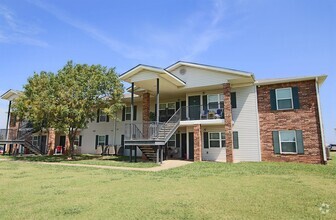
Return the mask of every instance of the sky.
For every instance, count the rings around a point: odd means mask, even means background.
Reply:
[[[22,90],[22,86],[27,82],[27,78],[35,72],[46,71],[56,72],[65,65],[68,60],[72,60],[76,63],[99,64],[109,67],[116,67],[116,71],[120,74],[140,63],[161,67],[166,67],[179,60],[194,62],[246,71],[254,73],[257,79],[327,74],[328,78],[322,86],[320,93],[324,126],[327,143],[336,143],[336,84],[336,0],[330,0],[207,0],[93,0],[59,0],[55,1],[43,0],[0,0],[0,94],[10,89]],[[8,101],[0,101],[0,127],[5,128]]]

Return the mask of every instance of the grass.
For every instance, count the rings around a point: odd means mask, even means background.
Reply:
[[[60,155],[48,156],[24,156],[10,157],[8,156],[4,158],[20,161],[37,162],[50,162],[67,163],[80,164],[99,165],[108,166],[127,167],[144,168],[148,168],[158,166],[156,163],[150,162],[141,162],[141,159],[139,158],[137,163],[130,163],[129,161],[129,157],[123,156],[104,156],[96,155],[82,154],[84,155],[74,156],[73,160],[69,160],[68,161],[67,156]]]
[[[11,161],[0,161],[0,201],[2,202],[1,219],[336,219],[336,154],[328,165],[316,165],[289,163],[243,163],[235,164],[204,162],[199,162],[175,169],[153,173],[149,172],[109,170],[80,167],[63,167],[29,163],[15,163]],[[329,205],[329,213],[323,214],[319,209],[324,203]]]

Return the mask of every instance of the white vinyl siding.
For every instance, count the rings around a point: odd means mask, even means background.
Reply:
[[[226,74],[222,72],[213,71],[209,70],[192,67],[182,66],[172,71],[172,73],[185,82],[186,82],[186,86],[183,88],[193,88],[206,86],[213,85],[217,85],[228,82],[229,80],[237,78],[238,77],[232,74]],[[186,69],[186,73],[183,75],[180,74],[180,69],[182,68]]]
[[[244,87],[233,89],[232,92],[236,92],[237,104],[237,108],[233,109],[232,110],[234,124],[233,125],[233,130],[239,132],[239,149],[234,149],[233,152],[234,162],[245,161],[260,161],[259,135],[258,128],[258,116],[256,100],[257,98],[256,90],[255,86],[247,86],[249,87]]]
[[[226,160],[225,136],[224,126],[220,125],[218,126],[202,126],[208,133],[208,142],[209,148],[204,148],[204,133],[202,133],[202,160],[207,161],[214,161],[225,162]],[[209,142],[210,142],[211,139],[222,147],[211,147]],[[214,136],[210,134],[216,134],[213,140],[210,136]],[[216,139],[217,136],[217,141]]]

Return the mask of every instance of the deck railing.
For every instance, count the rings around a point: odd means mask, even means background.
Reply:
[[[143,122],[137,123],[139,122],[127,123],[125,125],[125,140],[130,141],[144,141],[148,140],[155,141],[159,140],[161,141],[165,141],[170,138],[170,137],[175,131],[179,124],[181,116],[181,111],[179,108],[179,110],[175,112],[173,116],[166,122]]]

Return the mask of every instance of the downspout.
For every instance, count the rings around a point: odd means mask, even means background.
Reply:
[[[319,116],[320,126],[321,137],[322,145],[323,158],[325,165],[327,162],[326,152],[325,145],[324,132],[323,125],[322,116],[320,100],[319,90],[318,79],[317,76],[315,80],[316,86],[315,85],[316,89],[317,100]]]
[[[117,151],[116,140],[116,129],[117,125],[116,127],[116,121],[117,115],[115,115],[114,124],[114,133],[113,142],[114,152],[115,150],[115,155],[117,155]]]
[[[157,92],[156,97],[156,106],[157,104],[156,113],[156,120],[158,125],[159,123],[159,78],[157,78],[157,89],[156,94]]]
[[[131,97],[131,118],[130,122],[131,126],[131,133],[130,131],[131,137],[131,141],[133,138],[133,121],[134,117],[133,119],[134,109],[134,82],[132,82]]]
[[[262,161],[261,143],[260,130],[260,120],[259,116],[258,99],[258,95],[257,86],[254,84],[255,93],[256,97],[255,96],[256,110],[257,125],[258,133],[258,143],[259,147],[258,145],[259,155],[259,161]]]

